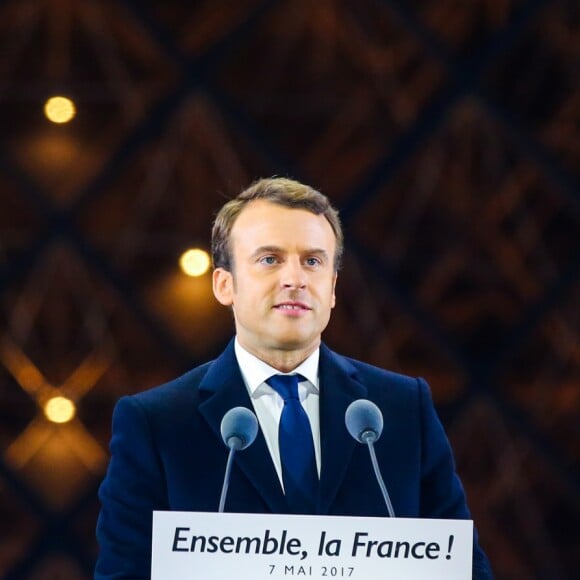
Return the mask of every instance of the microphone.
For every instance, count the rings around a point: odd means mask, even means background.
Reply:
[[[345,416],[345,420],[346,426],[351,436],[360,443],[374,442],[378,440],[382,432],[383,426],[383,417],[381,411],[375,404],[368,400],[364,399],[360,399],[351,403],[347,409]]]
[[[358,442],[363,444],[367,443],[376,479],[380,488],[388,511],[389,517],[395,517],[391,501],[379,468],[373,444],[378,440],[382,433],[383,427],[383,416],[377,405],[370,401],[365,399],[360,399],[351,403],[347,409],[345,415],[345,424],[350,435]]]
[[[223,513],[233,462],[233,458],[237,450],[242,450],[250,446],[254,441],[257,435],[258,429],[258,424],[257,419],[254,413],[245,407],[236,407],[229,410],[222,419],[220,429],[223,440],[226,446],[230,449],[227,462],[219,505],[218,511]]]
[[[254,413],[245,407],[236,407],[229,410],[223,417],[220,428],[222,439],[228,448],[236,450],[243,450],[252,444],[257,435],[258,429],[258,425],[256,417]]]

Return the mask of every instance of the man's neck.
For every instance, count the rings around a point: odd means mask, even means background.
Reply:
[[[290,373],[309,357],[320,345],[320,343],[312,345],[309,349],[295,350],[269,349],[264,351],[257,351],[245,345],[238,337],[239,344],[248,352],[282,373]]]

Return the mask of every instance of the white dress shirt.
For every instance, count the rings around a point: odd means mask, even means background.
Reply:
[[[279,424],[284,402],[281,396],[269,385],[265,381],[275,374],[301,374],[306,380],[298,383],[298,393],[300,401],[307,414],[310,423],[313,439],[318,474],[320,478],[321,459],[320,454],[319,392],[318,368],[319,360],[319,349],[315,350],[309,357],[290,373],[282,373],[248,352],[240,344],[236,336],[235,343],[235,352],[242,376],[254,408],[261,429],[281,484],[283,489],[283,480],[278,438]]]

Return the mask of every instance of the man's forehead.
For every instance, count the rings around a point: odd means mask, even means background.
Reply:
[[[246,232],[249,228],[258,232],[262,230],[277,232],[279,227],[289,223],[295,228],[302,230],[311,230],[314,234],[317,230],[334,235],[332,228],[324,215],[314,213],[306,209],[289,207],[264,200],[256,200],[249,203],[239,214],[232,227],[232,234],[242,230]]]
[[[302,251],[307,248],[323,250],[329,253],[334,252],[336,245],[336,238],[331,226],[324,215],[319,215],[301,208],[291,208],[261,200],[251,201],[234,222],[231,232],[232,241],[235,247],[245,247],[252,246],[252,251],[261,246],[277,247],[283,249],[289,246],[300,247]]]

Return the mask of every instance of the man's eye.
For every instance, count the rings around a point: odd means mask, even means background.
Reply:
[[[266,256],[262,258],[261,257],[260,262],[265,264],[268,265],[272,265],[276,263],[276,261],[277,261],[275,256]]]
[[[311,258],[307,258],[306,263],[310,266],[315,266],[320,264],[321,262],[322,261],[318,258],[314,257],[309,257]]]

